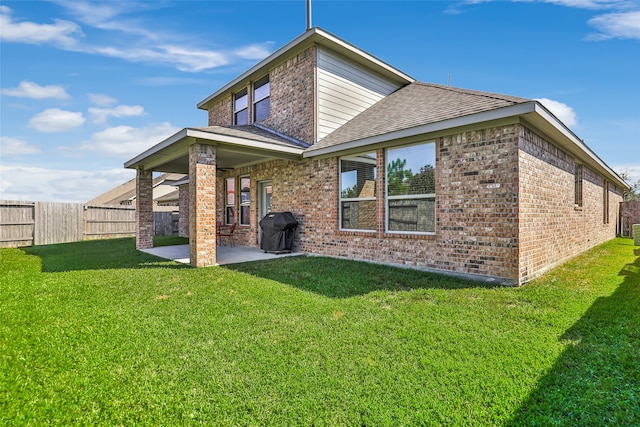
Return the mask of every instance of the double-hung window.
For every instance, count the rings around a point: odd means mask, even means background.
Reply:
[[[244,176],[240,178],[240,225],[250,225],[250,176]]]
[[[376,230],[376,152],[340,158],[340,228],[346,230]]]
[[[234,118],[234,125],[247,125],[249,117],[248,116],[248,93],[246,88],[234,94],[233,100]]]
[[[235,222],[235,177],[230,177],[225,180],[225,217],[225,223],[230,225]]]
[[[386,226],[388,232],[417,233],[435,233],[436,204],[435,197],[435,142],[429,142],[423,143],[392,148],[386,150],[386,175],[387,179],[386,192]]]
[[[270,84],[269,75],[266,76],[256,81],[253,86],[253,121],[256,122],[260,121],[268,117],[270,113]]]

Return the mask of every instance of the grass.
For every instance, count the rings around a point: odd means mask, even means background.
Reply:
[[[113,240],[0,250],[0,424],[11,425],[468,425],[639,425],[640,415],[640,251],[627,239],[617,239],[598,247],[522,288],[494,287],[415,271],[319,257],[294,257],[222,267],[192,269],[136,251],[132,239]]]

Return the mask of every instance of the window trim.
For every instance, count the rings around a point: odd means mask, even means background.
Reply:
[[[434,150],[434,156],[433,160],[434,174],[436,175],[437,169],[436,165],[437,161],[437,144],[435,140],[427,140],[418,142],[388,147],[384,149],[384,175],[385,179],[384,192],[384,196],[385,216],[384,221],[386,234],[401,235],[432,236],[437,234],[436,228],[437,222],[437,208],[434,207],[434,231],[390,230],[389,226],[390,220],[390,209],[389,200],[396,200],[427,199],[433,199],[435,204],[437,193],[429,193],[413,195],[405,195],[389,196],[388,191],[389,181],[387,177],[388,159],[388,152],[391,150],[422,145],[433,144]],[[435,175],[434,179],[438,178]]]
[[[603,224],[607,225],[610,223],[609,202],[609,183],[606,179],[603,182]]]
[[[374,150],[373,152],[370,151],[357,154],[339,157],[338,172],[338,190],[339,188],[338,197],[338,231],[371,233],[376,233],[376,226],[372,229],[356,228],[343,228],[343,219],[342,212],[343,214],[342,202],[376,201],[376,224],[378,219],[377,204],[377,199],[375,191],[374,193],[374,197],[370,197],[342,198],[342,160],[355,160],[360,158],[365,155],[375,154],[376,158],[374,163],[376,170],[375,183],[377,188],[379,184],[379,174],[377,170],[378,165],[377,162],[378,153]]]

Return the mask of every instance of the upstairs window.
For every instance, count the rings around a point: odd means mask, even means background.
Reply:
[[[583,165],[575,165],[574,176],[574,205],[577,209],[583,206],[583,193],[582,189],[583,173]]]
[[[247,89],[244,89],[234,94],[234,100],[233,104],[234,112],[234,125],[248,125],[248,94]]]
[[[253,121],[256,122],[260,121],[268,117],[270,113],[270,84],[269,75],[268,75],[254,82],[253,97]]]
[[[395,148],[386,150],[386,165],[387,186],[386,191],[387,201],[387,232],[415,233],[435,233],[436,204],[435,175],[435,143],[429,142]]]
[[[340,158],[340,228],[346,230],[376,230],[376,152]]]

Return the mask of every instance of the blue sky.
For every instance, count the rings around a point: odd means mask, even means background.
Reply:
[[[304,32],[306,24],[305,0],[276,1],[106,1],[1,1],[0,6],[0,199],[84,202],[134,177],[134,172],[123,168],[123,162],[185,127],[207,125],[207,113],[196,108],[196,104],[255,63]],[[640,180],[640,0],[400,1],[313,1],[313,23],[422,81],[454,86],[541,100],[612,168]]]

